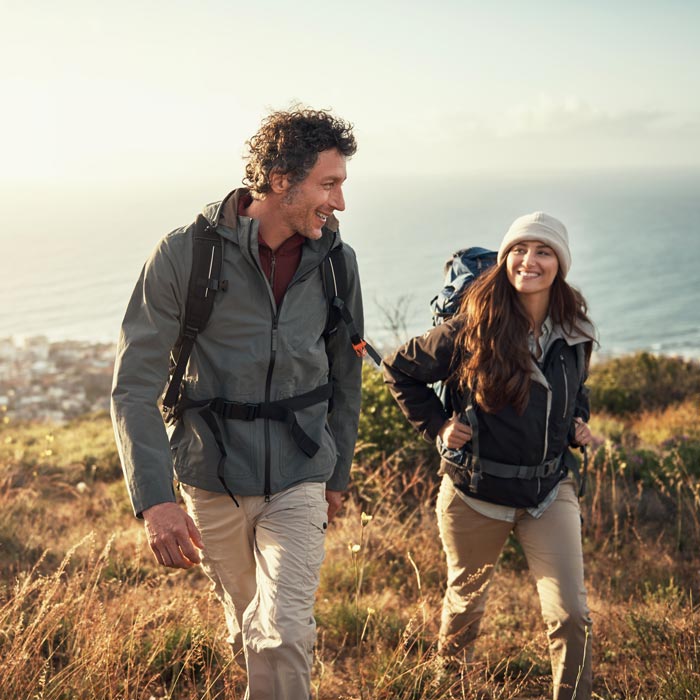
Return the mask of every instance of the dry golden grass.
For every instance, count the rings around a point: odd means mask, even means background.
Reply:
[[[108,419],[102,415],[61,428],[5,426],[0,434],[0,653],[0,700],[43,699],[242,699],[244,674],[230,658],[221,611],[201,571],[170,572],[156,568],[146,548],[140,523],[133,519],[117,468]],[[319,700],[382,700],[464,698],[547,698],[552,693],[546,637],[535,590],[516,542],[509,542],[498,565],[473,665],[460,672],[442,672],[433,659],[444,580],[444,565],[433,509],[435,483],[422,468],[390,459],[370,475],[357,468],[358,488],[330,530],[316,609],[319,633],[313,680]],[[668,466],[658,482],[636,478],[621,464],[624,456],[613,443],[604,443],[592,463],[588,496],[583,501],[587,583],[594,622],[594,686],[598,699],[676,700],[700,697],[700,612],[697,606],[700,533],[697,522],[696,477]],[[663,431],[664,421],[674,424],[669,434],[686,425],[690,413],[682,408],[640,418],[635,430]]]

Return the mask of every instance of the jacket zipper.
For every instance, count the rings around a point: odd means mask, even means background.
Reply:
[[[270,403],[272,377],[275,364],[278,341],[278,324],[284,297],[295,282],[294,277],[290,282],[282,299],[276,309],[272,306],[273,313],[271,333],[270,359],[266,376],[265,401]],[[264,493],[265,501],[269,502],[271,494],[271,452],[270,419],[264,418],[265,451],[264,476]],[[271,257],[271,272],[269,282],[274,297],[274,277],[276,260],[274,252]],[[255,259],[249,240],[249,252],[254,260]],[[329,250],[329,255],[333,245],[333,243]],[[258,266],[261,272],[262,268]]]
[[[278,338],[278,326],[280,310],[283,298],[273,314],[271,333],[270,360],[266,377],[265,398],[266,403],[271,401],[271,386],[272,378],[276,357]],[[265,501],[268,502],[271,495],[271,449],[270,420],[265,417],[264,422],[265,450],[265,458],[264,477],[265,481],[264,490]],[[275,285],[276,256],[274,252],[271,252],[270,261],[270,272],[269,283],[272,291],[272,295],[276,302],[274,283]]]
[[[566,364],[565,359],[563,354],[560,354],[560,358],[562,365],[562,370],[564,381],[565,396],[564,409],[563,413],[562,418],[565,419],[567,414],[568,408],[569,393],[568,388],[568,379],[566,369]]]
[[[265,401],[270,403],[271,397],[271,381],[275,363],[277,347],[279,308],[278,306],[277,312],[273,317],[271,333],[271,352],[266,379],[265,396]],[[265,482],[264,491],[265,501],[268,502],[271,494],[271,453],[270,430],[270,419],[264,418],[264,425],[265,447],[265,459],[264,476]]]
[[[543,367],[542,372],[545,378],[547,389],[547,400],[545,420],[544,443],[543,448],[542,461],[545,461],[547,457],[549,442],[549,433],[552,405],[552,394],[553,394],[551,385],[547,379],[545,372],[551,361],[551,356],[548,351],[542,366]],[[539,492],[539,485],[538,487],[538,494]]]
[[[268,283],[272,291],[272,298],[269,303],[272,315],[270,354],[266,379],[264,400],[269,403],[271,395],[271,384],[277,349],[277,335],[279,312],[279,307],[275,308],[273,282],[274,278],[275,260],[274,252],[271,256],[271,273],[268,279],[254,253],[249,236],[248,243],[248,252],[256,264],[262,276]],[[264,418],[264,437],[265,447],[264,470],[264,501],[269,502],[271,494],[271,447],[269,418]]]
[[[269,281],[272,291],[274,297],[275,295],[275,280],[276,258],[274,251],[271,255],[271,268]]]

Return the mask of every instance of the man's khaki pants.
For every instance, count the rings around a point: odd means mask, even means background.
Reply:
[[[313,607],[323,557],[328,505],[325,499],[325,485],[320,483],[303,483],[270,497],[268,503],[263,496],[237,497],[239,508],[229,496],[182,484],[183,497],[189,511],[200,531],[204,542],[202,565],[223,605],[234,653],[244,652],[248,676],[247,698],[251,700],[305,700],[310,697],[310,675],[316,632]]]
[[[587,700],[591,694],[591,624],[584,586],[580,512],[573,482],[568,479],[560,484],[557,498],[538,519],[523,510],[517,509],[514,523],[487,517],[476,512],[457,493],[448,475],[443,478],[437,502],[437,511],[440,533],[447,560],[447,587],[443,603],[439,644],[441,656],[469,658],[484,611],[488,589],[496,562],[510,532],[514,532],[524,550],[530,571],[536,582],[543,617],[547,626],[552,667],[555,700]]]

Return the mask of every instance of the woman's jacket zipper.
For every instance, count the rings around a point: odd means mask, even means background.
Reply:
[[[566,418],[568,410],[569,398],[569,392],[567,371],[565,359],[563,354],[560,354],[560,358],[564,382],[564,407],[562,416],[562,420]]]

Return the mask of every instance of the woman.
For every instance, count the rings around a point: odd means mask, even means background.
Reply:
[[[436,440],[441,453],[442,482],[437,502],[438,523],[448,568],[438,650],[445,660],[469,660],[484,610],[487,591],[495,564],[511,530],[518,537],[537,585],[543,616],[547,625],[556,700],[591,697],[591,625],[584,586],[579,505],[575,481],[578,463],[569,448],[590,443],[589,408],[584,382],[595,332],[586,314],[585,300],[565,280],[571,264],[567,230],[559,220],[540,212],[517,218],[506,234],[498,251],[497,264],[472,283],[455,318],[406,343],[384,362],[385,381],[410,422],[429,440]],[[445,382],[450,415],[430,385]]]

